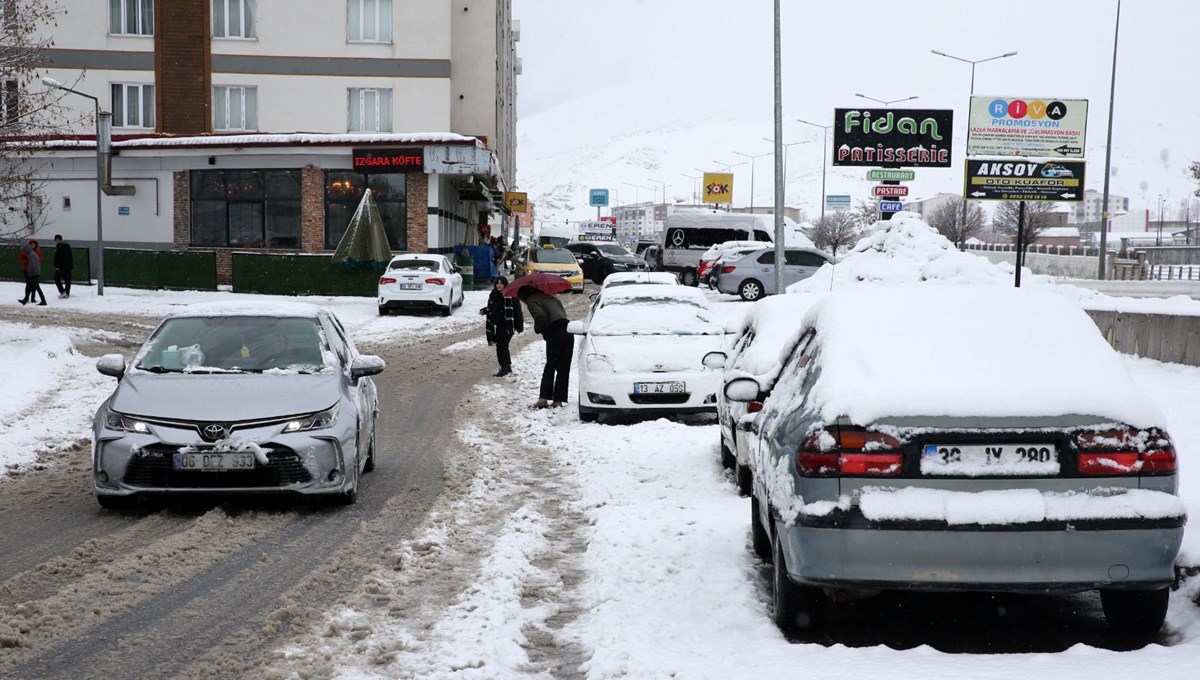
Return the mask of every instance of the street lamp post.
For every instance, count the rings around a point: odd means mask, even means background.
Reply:
[[[1162,246],[1163,215],[1163,209],[1165,200],[1162,194],[1158,194],[1158,229],[1156,239],[1156,246]]]
[[[1107,231],[1108,233],[1111,166],[1111,158],[1114,102],[1115,96],[1115,81],[1117,62],[1117,53],[1119,33],[1120,0],[1118,0],[1116,8],[1116,18],[1114,31],[1113,56],[1110,80],[1110,93],[1107,123],[1105,164],[1105,171],[1102,200],[1102,222],[1100,234],[1098,258],[1099,262],[1098,279],[1103,280],[1106,274]]]
[[[698,188],[698,183],[701,178],[701,176],[690,175],[686,173],[681,173],[681,175],[692,180],[693,188],[693,200],[695,204],[699,205]]]
[[[1009,57],[1017,55],[1015,51],[978,60],[970,60],[952,55],[936,50],[930,50],[933,54],[970,64],[971,68],[970,96],[973,96],[975,80],[975,67],[977,64]],[[964,194],[963,198],[962,221],[960,232],[965,233],[968,222],[967,212],[968,206],[967,198]]]
[[[911,96],[894,100],[882,100],[862,94],[856,93],[855,96],[879,103],[885,106],[888,106],[895,103],[917,99],[919,96]]]
[[[44,86],[75,94],[92,100],[95,108],[97,177],[96,186],[96,203],[97,213],[96,217],[97,239],[97,296],[103,296],[104,276],[102,196],[105,174],[104,154],[109,153],[111,113],[101,112],[98,98],[65,86],[61,82],[49,77],[44,77],[40,80]]]
[[[755,160],[758,158],[773,155],[773,152],[771,152],[755,155],[746,154],[738,151],[733,151],[732,153],[748,158],[751,165],[751,187],[750,208],[750,212],[754,214],[755,182]]]
[[[732,168],[747,164],[748,161],[732,164],[719,161],[713,161],[716,165],[725,167],[725,173],[732,173]],[[732,211],[733,198],[732,193],[729,197],[729,210]]]
[[[820,203],[821,219],[823,220],[825,216],[826,167],[827,159],[824,152],[828,142],[828,131],[834,125],[821,125],[801,119],[797,119],[797,121],[807,125],[822,129],[824,133],[823,138],[823,144],[821,153],[822,165],[822,178]]]
[[[663,204],[667,203],[666,202],[666,188],[667,184],[663,181],[655,179],[648,179],[647,181],[662,185],[663,197]]]
[[[784,185],[786,188],[787,169],[788,152],[791,146],[808,143],[811,140],[800,140],[800,141],[789,143],[782,143],[783,155],[782,170],[784,177]],[[764,137],[763,140],[768,142],[774,145],[775,139]],[[786,200],[786,189],[785,190],[785,202]]]

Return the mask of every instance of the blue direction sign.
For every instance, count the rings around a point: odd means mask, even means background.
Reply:
[[[903,211],[903,203],[899,201],[880,201],[879,206],[880,212],[885,213],[893,213]]]
[[[605,207],[609,205],[609,189],[590,189],[589,196],[590,202],[590,206],[595,207]]]

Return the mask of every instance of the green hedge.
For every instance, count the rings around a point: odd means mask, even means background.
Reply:
[[[0,280],[24,282],[24,276],[17,257],[23,245],[0,245]],[[72,247],[74,266],[71,279],[73,283],[89,284],[91,275],[90,268],[90,248]],[[53,281],[54,273],[53,261],[54,253],[53,241],[50,241],[50,246],[41,248],[43,254],[42,269],[42,281]]]
[[[105,285],[133,288],[152,289],[217,291],[216,255],[212,252],[184,252],[149,250],[119,249],[105,248],[104,253]]]
[[[378,279],[384,268],[366,270],[335,270],[330,267],[332,255],[232,253],[232,280],[234,292],[285,295],[369,296],[374,297],[377,293]]]

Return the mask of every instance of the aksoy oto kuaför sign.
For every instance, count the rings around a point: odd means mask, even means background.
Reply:
[[[972,200],[1081,202],[1085,183],[1085,161],[1004,161],[967,159],[964,196]]]
[[[836,166],[866,166],[951,167],[953,110],[877,109],[835,109],[833,157],[832,164]]]

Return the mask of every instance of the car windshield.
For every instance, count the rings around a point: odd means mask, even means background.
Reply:
[[[626,249],[620,246],[612,244],[605,244],[601,245],[597,245],[597,248],[606,255],[618,257],[632,257],[633,255]]]
[[[557,264],[576,264],[574,256],[568,251],[555,249],[538,249],[531,252],[531,260],[538,263]]]
[[[439,271],[438,262],[429,260],[406,259],[394,261],[389,265],[389,270],[407,270],[430,271]]]
[[[278,371],[287,372],[316,372],[331,366],[320,326],[315,319],[287,317],[249,316],[217,316],[213,317],[180,317],[166,320],[146,343],[135,364],[136,368],[153,372],[180,372],[193,373]]]

